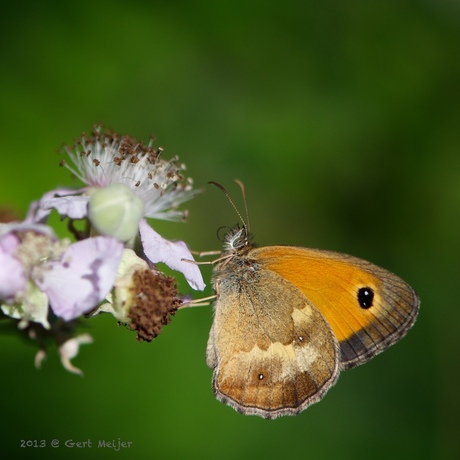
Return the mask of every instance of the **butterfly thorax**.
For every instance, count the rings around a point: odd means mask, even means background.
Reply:
[[[230,231],[225,235],[223,255],[215,265],[213,275],[213,282],[216,292],[220,291],[219,287],[222,287],[222,283],[231,286],[237,286],[243,283],[250,283],[258,276],[259,264],[249,254],[255,247],[251,240],[251,237],[245,226],[237,226]]]

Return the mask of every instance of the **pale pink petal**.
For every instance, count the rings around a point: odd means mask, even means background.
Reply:
[[[55,208],[61,217],[68,217],[72,219],[81,219],[87,216],[88,208],[88,197],[81,195],[86,189],[57,189],[50,192],[45,193],[40,200],[33,202],[30,207],[25,220],[27,222],[45,223],[48,218],[52,210]]]
[[[41,276],[34,280],[40,289],[48,295],[51,307],[56,315],[68,321],[81,315],[97,305],[112,289],[118,267],[122,256],[123,244],[111,238],[102,236],[87,239],[73,244],[65,251],[60,261],[53,261],[48,264],[48,270],[41,272]]]
[[[0,237],[0,252],[11,255],[15,252],[20,242],[19,238],[14,234],[14,229],[12,232],[11,224],[6,224],[11,228],[6,228],[5,229],[6,225],[2,227],[2,233]]]
[[[162,237],[149,226],[145,219],[141,219],[139,226],[140,235],[145,255],[152,263],[156,263],[160,262],[164,263],[169,267],[182,273],[192,288],[196,290],[203,290],[205,287],[201,273],[197,265],[183,260],[194,260],[192,255],[183,241],[172,242],[167,240]]]
[[[13,300],[16,294],[26,288],[27,281],[23,267],[19,260],[12,256],[0,250],[0,300]]]
[[[89,198],[86,196],[67,196],[63,197],[57,197],[49,200],[43,203],[44,208],[52,209],[56,209],[61,217],[68,217],[71,219],[81,219],[86,217],[88,213],[88,208]]]
[[[38,223],[34,223],[30,221],[24,221],[22,222],[13,222],[5,224],[0,224],[0,238],[7,238],[5,237],[12,238],[6,241],[1,245],[4,247],[12,245],[13,237],[16,242],[14,249],[15,250],[17,245],[19,244],[20,240],[15,234],[19,232],[23,233],[26,232],[32,232],[41,234],[46,235],[52,238],[52,239],[56,239],[55,233],[49,226],[42,224]]]
[[[22,222],[18,223],[17,222],[0,225],[0,299],[8,301],[14,301],[15,295],[26,289],[27,283],[27,276],[22,262],[16,255],[16,251],[21,243],[20,239],[17,235],[18,232],[31,232],[40,233],[48,236],[54,239],[54,233],[49,227],[40,224],[26,223]]]

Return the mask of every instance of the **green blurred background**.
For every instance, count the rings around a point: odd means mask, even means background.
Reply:
[[[246,184],[252,227],[259,245],[290,244],[337,250],[366,258],[399,274],[419,292],[423,306],[414,330],[398,345],[366,365],[343,374],[324,400],[300,415],[272,421],[243,416],[213,399],[210,371],[205,365],[205,348],[212,317],[211,306],[181,311],[153,343],[138,343],[133,333],[118,327],[112,317],[98,317],[87,324],[96,342],[82,347],[74,363],[85,371],[83,379],[63,371],[54,348],[40,371],[33,367],[35,348],[15,335],[0,335],[1,379],[1,450],[6,458],[60,458],[273,459],[277,458],[342,459],[459,458],[459,327],[460,103],[459,90],[460,4],[446,0],[336,1],[111,1],[49,2],[5,2],[1,13],[0,130],[2,145],[0,204],[25,212],[30,201],[56,186],[73,184],[68,171],[59,167],[55,150],[98,122],[142,139],[154,134],[168,157],[177,153],[204,194],[189,204],[190,218],[187,224],[155,222],[154,227],[167,238],[185,240],[194,250],[218,250],[217,227],[236,224],[238,218],[219,190],[205,185],[210,179],[226,186],[241,207],[240,193],[232,179],[239,178]],[[95,448],[98,440],[119,439],[132,442],[132,448],[117,452]],[[19,448],[22,440],[61,440],[61,448]],[[65,448],[63,441],[93,441],[93,449]],[[208,282],[210,270],[202,269]]]

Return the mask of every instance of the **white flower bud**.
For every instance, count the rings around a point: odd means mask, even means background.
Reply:
[[[129,241],[137,235],[140,220],[143,216],[144,209],[144,205],[142,200],[134,194],[130,188],[120,183],[116,183],[103,188],[94,190],[91,195],[89,203],[89,211],[88,216],[92,224],[100,234],[110,236],[124,242]]]

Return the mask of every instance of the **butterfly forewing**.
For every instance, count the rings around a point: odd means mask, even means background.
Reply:
[[[304,295],[321,313],[331,328],[340,345],[342,368],[351,368],[366,361],[400,339],[414,323],[419,307],[419,299],[411,287],[400,278],[390,272],[364,260],[343,254],[327,251],[294,247],[270,246],[252,250],[249,255],[256,260],[265,269],[275,272],[298,288]]]

